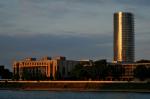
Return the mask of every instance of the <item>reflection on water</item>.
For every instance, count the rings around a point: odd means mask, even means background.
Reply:
[[[0,90],[0,99],[150,99],[150,94],[148,93],[135,93],[119,92],[63,92],[41,91],[18,91],[4,90]]]

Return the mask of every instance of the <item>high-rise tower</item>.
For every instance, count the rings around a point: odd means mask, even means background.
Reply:
[[[132,13],[126,12],[118,12],[114,14],[114,61],[117,62],[134,62],[134,17]]]

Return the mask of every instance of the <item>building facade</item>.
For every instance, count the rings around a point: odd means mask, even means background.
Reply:
[[[119,78],[121,82],[122,81],[135,81],[140,79],[136,79],[134,75],[135,75],[134,72],[135,69],[140,66],[141,67],[146,67],[147,69],[150,68],[150,63],[107,63],[110,65],[117,66],[121,66],[124,70],[123,74],[119,76],[121,77]],[[107,80],[116,80],[114,78],[110,76],[111,77],[107,77]]]
[[[44,79],[51,80],[56,80],[68,78],[70,75],[71,70],[78,64],[81,63],[85,63],[86,65],[86,62],[89,63],[86,61],[80,61],[68,60],[67,61],[65,57],[60,56],[58,57],[51,58],[49,57],[45,57],[41,59],[37,60],[36,58],[27,58],[23,60],[19,61],[15,61],[13,64],[13,74],[14,76],[18,76],[18,80],[38,80],[36,79],[42,80],[46,80]]]
[[[29,74],[31,78],[29,79],[35,80],[33,79],[37,77],[37,76],[43,78],[43,79],[47,78],[51,78],[56,79],[56,76],[61,76],[61,78],[69,76],[69,73],[75,65],[79,63],[78,61],[66,60],[66,58],[64,57],[56,57],[52,59],[49,57],[45,57],[39,60],[34,59],[36,58],[27,58],[24,60],[19,61],[15,61],[13,64],[13,73],[14,75],[18,75],[20,80],[23,80],[25,75],[29,76]]]
[[[118,12],[114,14],[114,62],[126,62],[130,63],[134,62],[134,17],[132,13],[126,12]]]

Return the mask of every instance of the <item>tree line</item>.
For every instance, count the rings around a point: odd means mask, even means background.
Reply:
[[[76,65],[74,69],[71,72],[70,79],[75,80],[109,80],[106,78],[112,77],[110,78],[114,78],[111,80],[119,80],[117,81],[121,80],[121,78],[125,73],[126,70],[125,70],[124,66],[120,64],[116,64],[112,65],[111,64],[107,64],[106,60],[98,60],[93,63],[93,66],[84,66],[81,64]],[[150,79],[150,66],[140,65],[139,65],[132,71],[133,73],[133,75],[131,75],[135,78],[133,79],[137,79],[142,81],[148,79]],[[142,61],[138,61],[138,63],[140,62],[144,62]]]
[[[91,66],[85,66],[85,65],[81,63],[76,65],[71,71],[70,73],[69,71],[69,76],[66,78],[65,78],[58,72],[56,73],[56,77],[54,77],[53,78],[52,73],[49,78],[41,72],[37,70],[35,73],[31,72],[28,71],[30,70],[24,69],[23,68],[22,75],[21,79],[24,80],[109,80],[108,78],[112,78],[111,80],[118,80],[116,81],[122,80],[123,75],[124,75],[126,70],[125,69],[123,65],[119,64],[108,64],[106,60],[100,60],[93,62],[93,65]],[[133,71],[133,75],[135,79],[143,80],[150,79],[150,65],[149,67],[144,65],[138,65]],[[19,80],[19,74],[17,75],[18,74],[14,75],[13,79]],[[142,61],[138,61],[138,63],[140,62]]]
[[[81,64],[76,65],[74,69],[71,72],[70,78],[73,80],[107,80],[107,77],[111,77],[115,79],[113,80],[120,80],[120,77],[124,74],[125,70],[123,67],[124,66],[118,65],[108,65],[106,60],[97,60],[99,61],[95,61],[93,64],[93,66],[84,66]]]

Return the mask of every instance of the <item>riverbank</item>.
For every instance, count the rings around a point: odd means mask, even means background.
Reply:
[[[118,81],[1,81],[0,84],[0,89],[2,90],[6,89],[15,90],[41,90],[58,91],[109,91],[126,92],[150,92],[150,83],[144,82],[136,82]]]

